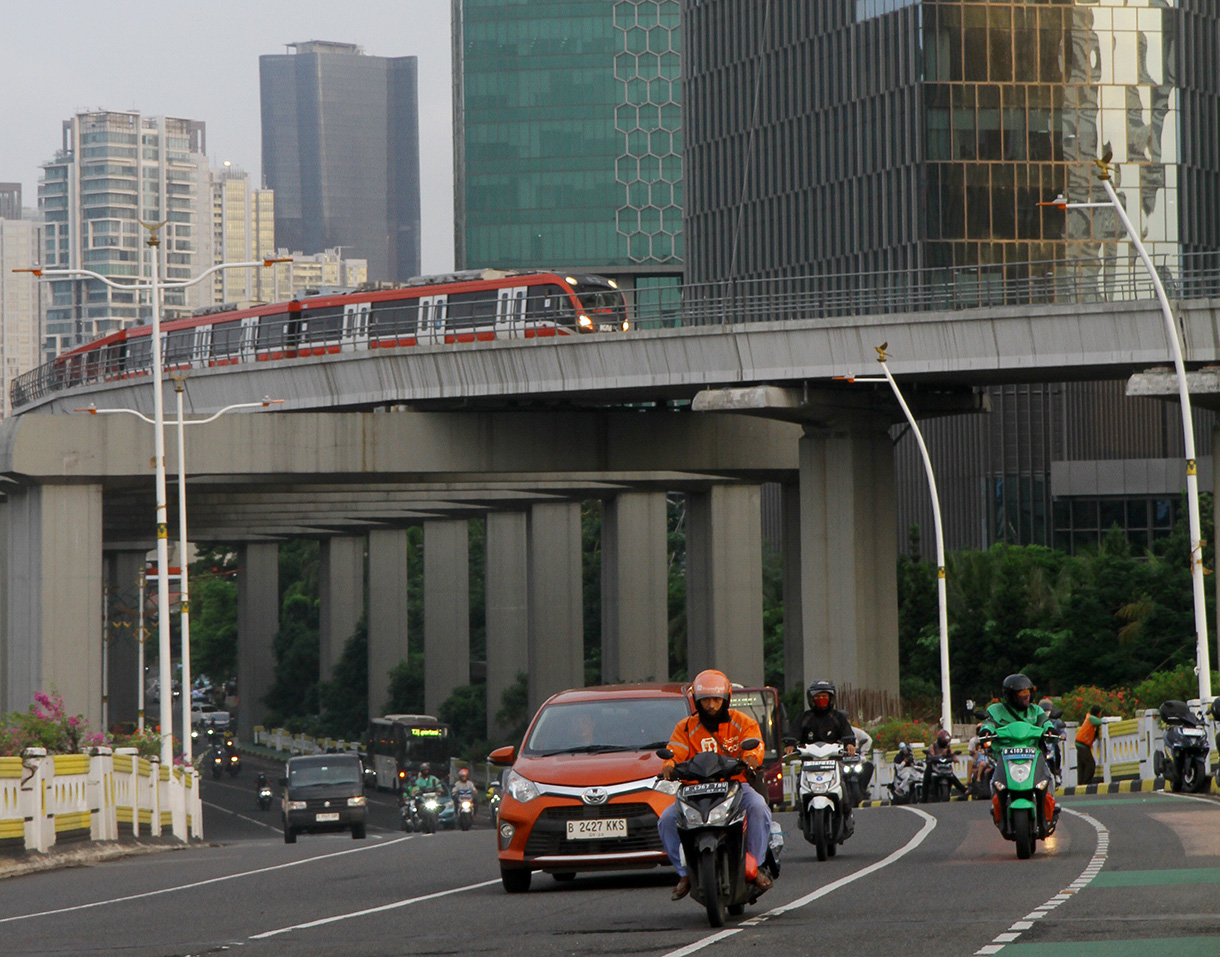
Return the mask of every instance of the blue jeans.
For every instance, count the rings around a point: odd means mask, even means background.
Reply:
[[[747,784],[742,784],[743,798],[747,813],[746,836],[746,850],[760,866],[765,859],[770,832],[771,816],[767,803],[756,790]],[[658,821],[658,831],[663,847],[679,876],[686,876],[687,872],[681,861],[678,833],[678,809],[676,801],[661,814]]]

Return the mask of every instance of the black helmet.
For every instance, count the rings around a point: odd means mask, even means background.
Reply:
[[[941,747],[948,746],[951,742],[951,735],[948,730],[942,729],[937,734],[936,741]]]
[[[1035,685],[1025,674],[1017,673],[1007,676],[1004,680],[1002,687],[1004,700],[1011,707],[1019,707],[1016,698],[1018,692],[1028,690],[1032,701]]]
[[[809,708],[820,713],[824,712],[833,708],[835,703],[836,689],[834,683],[827,680],[816,680],[809,685],[806,695]],[[814,702],[815,696],[825,694],[829,696],[828,703],[824,709],[819,709]]]
[[[430,765],[427,761],[420,764],[420,774],[429,774],[431,771]]]

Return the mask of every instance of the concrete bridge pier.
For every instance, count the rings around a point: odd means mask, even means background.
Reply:
[[[436,715],[439,707],[456,688],[469,683],[469,565],[468,522],[463,519],[431,519],[424,522],[424,541],[423,550],[425,706],[427,713]]]
[[[527,545],[529,646],[528,650],[529,706],[531,713],[552,694],[565,689],[584,686],[584,652],[581,531],[581,506],[577,503],[537,503],[529,509],[527,525]]]
[[[497,738],[508,731],[496,721],[496,714],[502,708],[504,690],[516,682],[518,672],[528,672],[529,641],[527,553],[527,515],[523,512],[491,512],[486,516],[485,611],[486,618],[487,730],[489,738]]]
[[[263,700],[274,682],[275,659],[273,641],[279,629],[280,599],[278,577],[278,545],[274,543],[246,543],[238,548],[237,604],[238,620],[238,732],[243,739],[250,740],[255,725],[263,725],[267,707]]]
[[[763,683],[761,533],[760,488],[755,485],[718,485],[705,492],[688,494],[687,525],[687,591],[688,669],[692,677],[704,668],[715,668],[726,673],[732,681],[748,685]]]
[[[353,636],[364,609],[364,556],[365,540],[363,536],[336,536],[321,541],[319,569],[319,678],[323,681],[331,680],[336,662],[341,657],[345,643]]]
[[[784,620],[800,626],[787,629],[785,654],[789,684],[825,677],[839,684],[898,695],[897,555],[893,444],[888,433],[889,418],[862,416],[850,426],[826,429],[807,426],[799,444],[799,595],[797,607],[787,607]],[[785,548],[789,569],[798,556]],[[784,530],[792,527],[796,519],[789,518]]]
[[[605,684],[626,681],[666,681],[669,675],[668,645],[667,518],[666,493],[650,492],[622,492],[603,504],[602,524],[602,679]]]
[[[0,711],[27,710],[36,691],[50,692],[52,683],[63,698],[66,714],[82,714],[94,730],[101,728],[102,612],[102,486],[98,484],[9,485],[0,531],[0,592],[3,596],[0,623]]]
[[[370,718],[386,713],[385,706],[389,696],[389,671],[408,655],[408,537],[406,529],[371,529],[368,534],[368,708]]]
[[[138,717],[139,661],[138,635],[139,593],[138,577],[146,561],[147,551],[107,551],[103,557],[105,580],[110,592],[108,603],[110,628],[108,680],[109,720],[112,725],[116,722],[136,722]]]

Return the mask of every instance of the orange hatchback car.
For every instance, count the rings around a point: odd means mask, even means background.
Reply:
[[[657,833],[657,819],[674,797],[651,789],[663,763],[653,752],[667,745],[675,725],[692,712],[682,684],[672,683],[600,686],[563,691],[544,702],[526,731],[520,751],[510,746],[491,752],[491,761],[512,767],[504,774],[504,795],[499,814],[497,837],[502,884],[510,894],[528,891],[533,870],[542,870],[564,881],[583,871],[651,867],[668,862]]]

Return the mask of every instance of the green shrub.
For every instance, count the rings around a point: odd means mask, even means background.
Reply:
[[[867,729],[873,738],[874,747],[888,751],[895,750],[900,742],[910,743],[918,755],[921,746],[929,744],[935,737],[939,726],[907,717],[901,718],[888,717],[883,719],[874,726]]]
[[[1108,690],[1089,685],[1078,687],[1067,692],[1058,699],[1057,706],[1063,710],[1062,720],[1080,722],[1094,704],[1101,705],[1101,716],[1110,716],[1133,717],[1145,707],[1130,689]]]
[[[1198,680],[1192,665],[1184,665],[1172,670],[1155,672],[1144,681],[1134,687],[1131,692],[1145,707],[1156,708],[1164,701],[1172,699],[1187,701],[1198,697]],[[1220,688],[1220,675],[1216,672],[1212,672],[1212,688]]]

